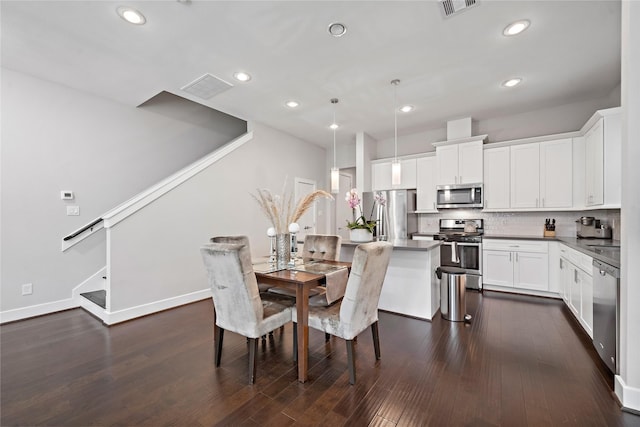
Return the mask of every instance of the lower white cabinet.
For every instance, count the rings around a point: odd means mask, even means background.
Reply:
[[[503,240],[497,239],[484,239],[483,244],[483,283],[496,286],[516,288],[525,290],[548,291],[549,281],[548,268],[548,243],[543,241]]]
[[[571,311],[590,337],[593,337],[593,280],[591,272],[592,257],[590,257],[564,245],[561,245],[560,252],[560,270],[561,292],[563,299]]]

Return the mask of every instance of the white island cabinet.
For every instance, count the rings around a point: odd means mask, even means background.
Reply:
[[[435,315],[439,309],[440,301],[440,282],[435,273],[436,268],[440,265],[440,241],[408,240],[393,240],[394,247],[383,285],[378,308],[386,311],[430,321]],[[340,261],[351,262],[357,243],[342,242]]]

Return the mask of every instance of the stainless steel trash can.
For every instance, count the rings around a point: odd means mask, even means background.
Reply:
[[[472,317],[466,313],[466,274],[463,269],[452,267],[439,267],[436,271],[438,277],[441,281],[440,309],[442,318],[449,321],[458,322],[469,321]]]

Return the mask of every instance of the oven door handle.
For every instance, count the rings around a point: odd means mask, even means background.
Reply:
[[[457,246],[469,246],[480,247],[481,245],[481,243],[470,243],[456,242],[457,244]],[[443,242],[443,245],[452,246],[452,242]]]

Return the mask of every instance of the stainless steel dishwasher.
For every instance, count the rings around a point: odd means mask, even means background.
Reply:
[[[593,344],[600,357],[614,374],[618,373],[617,357],[619,350],[619,283],[620,273],[618,268],[594,259],[593,262]]]

